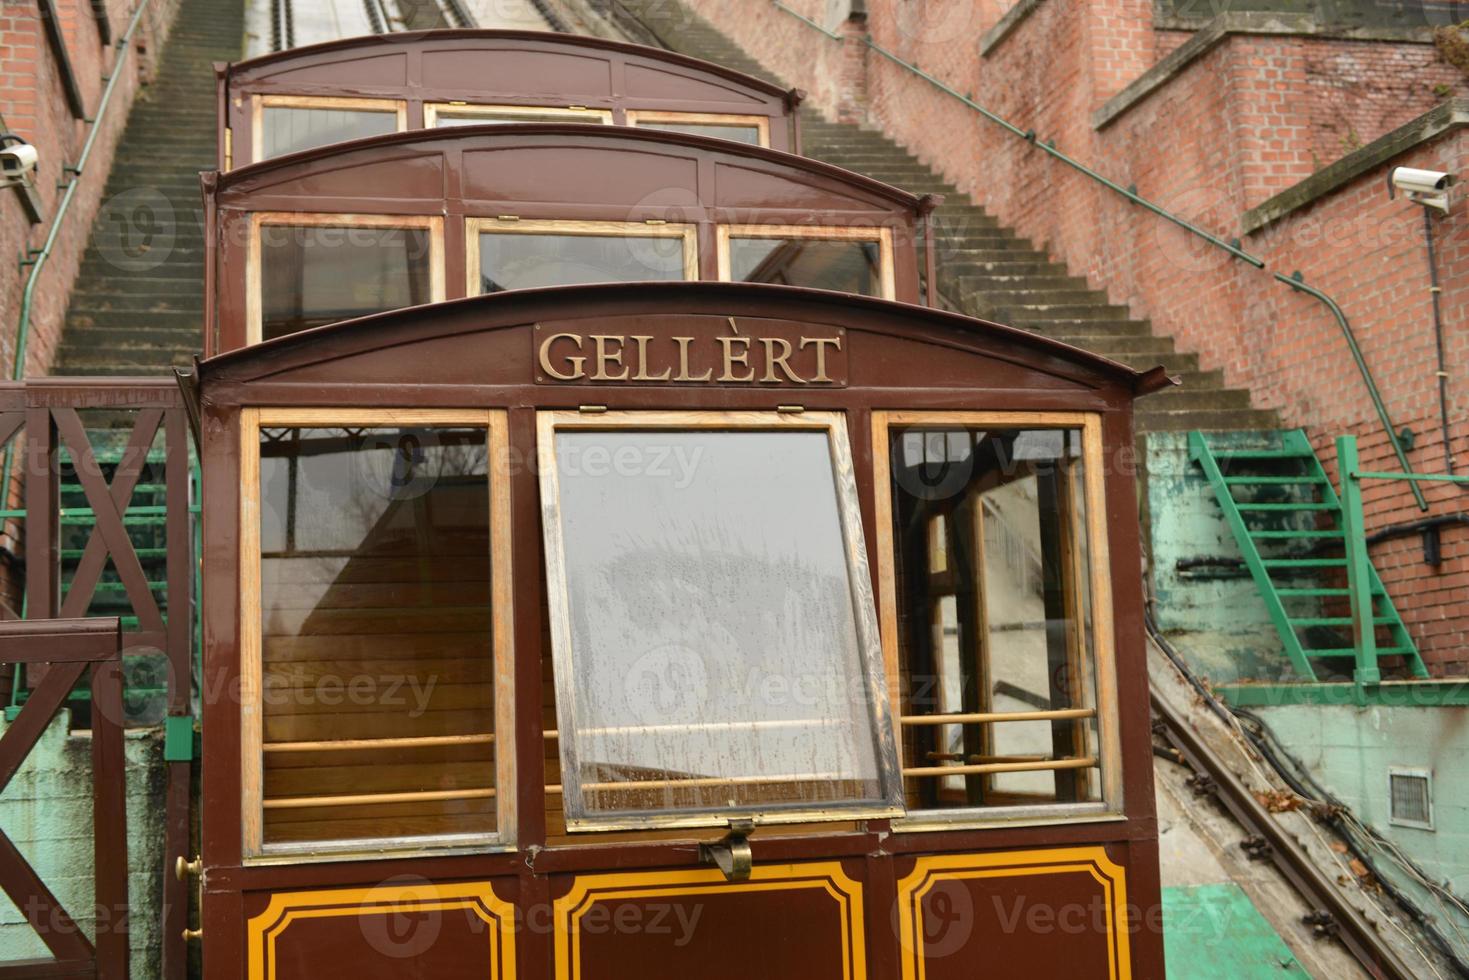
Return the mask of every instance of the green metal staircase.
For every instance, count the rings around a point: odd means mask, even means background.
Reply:
[[[1259,433],[1258,448],[1211,447],[1205,432],[1189,432],[1189,457],[1200,466],[1235,537],[1247,567],[1265,603],[1294,670],[1304,682],[1350,677],[1360,683],[1376,683],[1387,673],[1426,679],[1429,672],[1376,570],[1366,560],[1362,529],[1346,520],[1340,500],[1303,430]],[[1371,598],[1371,638],[1365,643],[1355,634],[1349,559],[1361,556],[1364,592]]]

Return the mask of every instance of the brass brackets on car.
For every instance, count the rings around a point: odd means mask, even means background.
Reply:
[[[700,863],[717,865],[728,881],[744,881],[750,878],[753,864],[751,847],[748,838],[754,831],[755,827],[753,818],[732,818],[729,822],[729,832],[717,843],[699,845]]]

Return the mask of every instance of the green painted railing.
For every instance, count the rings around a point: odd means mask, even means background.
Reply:
[[[1124,187],[1057,148],[1054,139],[1042,142],[1033,129],[1022,128],[939,79],[864,35],[861,40],[872,51],[918,77],[1014,136],[1024,140],[1052,158],[1148,211],[1251,266],[1265,270],[1265,261],[1243,250],[1237,240],[1228,241],[1204,229],[1185,218],[1139,195],[1133,187]],[[1322,302],[1333,316],[1346,341],[1391,446],[1403,469],[1419,509],[1427,512],[1428,505],[1408,462],[1403,436],[1393,422],[1370,369],[1363,356],[1349,320],[1336,302],[1324,292],[1306,284],[1300,272],[1287,276],[1272,272],[1275,279]],[[773,6],[835,41],[845,41],[844,36],[828,29],[778,0],[770,0]]]

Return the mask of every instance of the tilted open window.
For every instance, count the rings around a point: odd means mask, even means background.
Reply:
[[[253,118],[253,142],[256,162],[304,150],[344,141],[403,131],[406,127],[406,102],[400,100],[268,95],[255,97]]]
[[[902,733],[906,795],[912,823],[1116,813],[1121,804],[1102,478],[1100,425],[1097,416],[1078,414],[876,412],[873,425],[879,524],[888,529],[879,540],[886,652]]]
[[[493,411],[245,409],[241,451],[241,697],[244,851],[250,859],[510,844],[514,841],[508,487],[497,461],[505,459],[505,414]]]
[[[799,225],[722,225],[717,229],[719,277],[722,281],[771,283],[832,290],[890,299],[896,298],[891,229],[878,227],[818,227]]]
[[[252,219],[246,304],[248,342],[256,343],[325,324],[404,307],[442,301],[445,295],[443,256],[443,219],[436,216],[414,216],[264,212],[255,214]]]
[[[426,128],[506,123],[568,123],[612,124],[611,110],[579,107],[488,105],[459,102],[446,103],[425,103],[424,108],[424,124]]]
[[[572,831],[722,825],[737,815],[767,822],[889,817],[901,812],[901,787],[855,485],[843,418],[836,413],[542,413],[539,425],[543,517],[566,825]]]
[[[613,282],[668,281],[697,280],[698,272],[695,226],[688,224],[568,220],[506,220],[498,218],[471,218],[466,220],[468,292],[472,295],[514,289]]]

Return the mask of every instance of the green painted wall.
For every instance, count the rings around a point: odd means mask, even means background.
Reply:
[[[1219,685],[1242,680],[1282,680],[1293,675],[1263,600],[1246,570],[1217,568],[1179,571],[1177,562],[1205,557],[1241,558],[1240,551],[1201,469],[1188,460],[1186,432],[1150,433],[1146,438],[1146,464],[1139,476],[1143,486],[1154,613],[1160,629],[1174,640],[1195,671]],[[1234,436],[1220,434],[1209,437],[1213,445],[1256,445],[1260,441],[1246,433]]]
[[[90,937],[94,937],[91,742],[87,734],[69,735],[69,713],[60,712],[0,797],[0,826]],[[141,980],[160,976],[159,949],[163,856],[165,783],[161,729],[141,729],[126,732],[128,853],[130,881],[132,976]],[[0,960],[50,956],[48,952],[19,910],[0,892]],[[0,717],[0,733],[7,726]]]
[[[1297,758],[1364,823],[1381,833],[1439,883],[1446,883],[1457,896],[1469,898],[1469,784],[1463,777],[1469,753],[1469,707],[1407,706],[1286,705],[1251,709],[1262,718]],[[1434,830],[1391,825],[1388,774],[1392,765],[1431,770]],[[1389,875],[1394,884],[1410,893],[1425,910],[1442,919],[1453,915],[1451,907],[1434,899],[1422,886],[1400,872]],[[1452,936],[1469,936],[1469,917],[1458,915],[1457,932],[1446,923],[1443,931]],[[1379,861],[1385,875],[1393,869],[1391,862]]]
[[[1163,888],[1164,934],[1167,976],[1172,980],[1252,980],[1271,977],[1307,979],[1310,975],[1239,886],[1232,882]]]

